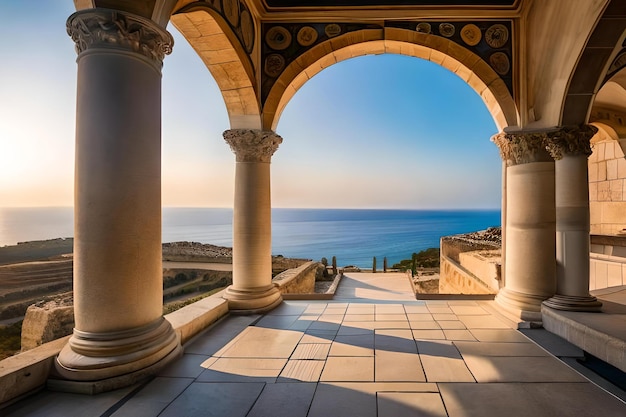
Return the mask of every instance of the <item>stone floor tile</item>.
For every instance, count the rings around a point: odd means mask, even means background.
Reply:
[[[533,356],[549,356],[549,354],[543,349],[534,344],[530,343],[493,342],[464,342],[460,341],[455,343],[457,348],[463,356],[467,355],[488,356],[524,356],[528,357]]]
[[[454,321],[458,320],[458,317],[454,314],[439,314],[435,313],[434,315],[433,313],[433,319],[437,321]]]
[[[410,329],[410,326],[408,321],[404,320],[405,321],[375,321],[372,325],[374,330],[379,329]]]
[[[226,316],[202,332],[185,345],[185,353],[201,354],[206,355],[213,355],[230,343],[245,329],[263,316],[257,315],[251,315],[249,316]]]
[[[407,313],[407,317],[409,321],[433,321],[434,319],[432,314],[428,313]]]
[[[450,341],[417,341],[418,349],[423,368],[428,382],[476,382],[455,346]]]
[[[126,416],[141,417],[150,417],[157,416],[173,401],[193,382],[193,378],[169,378],[157,377],[135,394],[119,408],[116,412],[111,415],[113,417],[122,417]]]
[[[325,364],[325,360],[289,360],[279,376],[277,383],[278,382],[282,382],[286,380],[292,380],[308,382],[318,382]]]
[[[437,307],[437,306],[441,307],[442,306],[447,306],[449,305],[449,301],[447,300],[425,300],[426,305],[430,307],[433,306]]]
[[[382,329],[375,331],[374,346],[377,352],[382,350],[392,352],[417,353],[417,348],[411,330],[397,329]]]
[[[289,330],[293,330],[303,332],[307,330],[313,322],[314,322],[318,319],[313,319],[314,316],[300,316],[290,327],[289,325]]]
[[[203,371],[196,380],[206,382],[223,381],[246,382],[258,381],[272,382],[276,379],[288,361],[283,359],[249,358],[220,358]]]
[[[419,355],[415,353],[406,353],[384,350],[380,351],[377,349],[375,357],[375,381],[394,381],[423,382],[427,381],[422,367]]]
[[[404,308],[406,313],[409,314],[430,314],[430,310],[429,312],[427,305],[405,305]]]
[[[361,314],[375,314],[375,306],[373,305],[354,304],[350,304],[347,309],[346,311],[346,315]]]
[[[308,335],[320,338],[326,339],[331,341],[334,340],[334,339],[337,334],[338,330],[320,330],[312,329],[308,328],[303,336],[303,338]],[[323,342],[318,342],[321,343]]]
[[[459,315],[458,317],[460,321],[462,321],[468,329],[509,329],[512,327],[502,320],[492,315]]]
[[[356,391],[374,394],[380,392],[431,392],[438,393],[439,391],[436,383],[413,382],[334,382],[328,384]]]
[[[437,329],[435,330],[441,329],[441,327],[438,323],[438,322],[433,320],[431,321],[410,321],[410,328],[416,330],[430,330]]]
[[[531,343],[531,341],[520,332],[518,330],[510,329],[470,329],[471,332],[478,341],[483,342],[504,342],[527,343]]]
[[[347,321],[342,322],[342,328],[350,328],[373,331],[375,328],[375,324],[376,322],[372,320],[373,321],[357,321],[345,322]],[[341,327],[340,330],[341,332]]]
[[[407,320],[407,318],[406,314],[402,313],[403,314],[386,314],[376,313],[375,316],[375,321],[402,321]]]
[[[332,344],[329,352],[329,356],[374,356],[374,334],[369,334],[367,335],[359,335],[337,336]]]
[[[171,377],[182,377],[195,378],[206,368],[202,366],[211,356],[184,353],[178,360],[174,361],[161,370],[158,374],[158,376]]]
[[[376,400],[376,392],[365,392],[354,389],[346,388],[332,384],[319,383],[309,411],[308,417],[327,417],[342,416],[377,417]]]
[[[446,330],[446,329],[451,330],[462,330],[466,329],[465,325],[460,321],[458,320],[454,320],[452,321],[438,321],[437,323],[439,324],[440,328]]]
[[[583,382],[587,381],[585,378],[554,357],[492,357],[486,356],[464,355],[463,357],[466,364],[478,382],[484,383],[499,382]]]
[[[429,304],[428,309],[431,314],[454,314],[452,310],[446,305],[447,306],[430,306]]]
[[[340,326],[340,322],[317,321],[316,321],[312,322],[307,330],[327,330],[336,331],[338,330]]]
[[[457,305],[462,305],[477,306],[481,303],[486,302],[485,301],[481,301],[465,299],[450,299],[452,300],[447,300],[447,304],[450,306]],[[486,301],[488,302],[493,302],[491,301]]]
[[[16,404],[0,410],[1,417],[99,417],[104,414],[135,389],[138,389],[137,384],[135,386],[91,396],[87,395],[56,392],[45,390]]]
[[[323,314],[321,315],[320,315],[317,321],[318,322],[323,322],[340,324],[344,319],[344,315],[338,314]]]
[[[312,383],[278,383],[276,384],[267,384],[247,417],[306,417],[316,389],[316,384]]]
[[[334,339],[334,335],[332,336],[316,334],[310,334],[306,333],[306,335],[305,333],[300,341],[300,344],[323,343],[326,344],[331,344]]]
[[[375,314],[405,314],[404,306],[401,304],[376,304],[375,307]]]
[[[463,384],[445,383],[439,385],[445,406],[450,417],[526,417],[530,416],[539,417],[574,416],[578,417],[621,416],[626,415],[626,405],[614,397],[589,383],[502,383],[480,384]]]
[[[296,315],[269,315],[261,318],[254,326],[257,327],[275,329],[289,329],[293,324],[300,316]]]
[[[463,305],[450,305],[450,309],[457,315],[486,315],[491,314],[481,307],[476,305],[477,306]]]
[[[442,330],[412,330],[415,340],[425,339],[430,340],[445,340],[445,335]]]
[[[448,417],[447,413],[440,395],[437,393],[412,393],[385,392],[377,394],[377,401],[378,417]]]
[[[272,329],[253,327],[248,327],[230,344],[222,351],[215,355],[222,357],[236,357],[243,358],[247,357],[268,358],[289,358],[291,354],[302,337],[302,333],[297,331]]]
[[[369,321],[373,321],[375,320],[375,316],[372,312],[372,314],[346,314],[343,319],[343,322],[356,322]]]
[[[445,329],[443,331],[445,336],[447,340],[458,341],[477,341],[469,330]]]
[[[319,304],[309,303],[306,307],[303,313],[301,314],[306,315],[318,315],[322,313],[327,307],[327,303]]]
[[[353,335],[365,335],[374,333],[373,326],[370,325],[371,322],[343,322],[337,333],[338,336]]]
[[[374,356],[370,357],[330,357],[328,358],[320,379],[322,381],[374,381]]]
[[[300,315],[304,313],[308,306],[307,304],[296,302],[287,301],[283,301],[282,303],[272,310],[265,314],[266,316],[287,315]]]
[[[331,345],[327,343],[320,343],[306,344],[300,343],[296,348],[289,359],[296,360],[294,359],[309,360],[325,360],[328,355],[329,350]]]
[[[340,308],[333,308],[329,307],[323,312],[322,316],[344,316],[346,313],[347,309],[346,307]]]
[[[215,383],[197,382],[192,384],[164,410],[158,417],[221,417],[225,416],[234,417],[245,417],[261,393],[264,387],[265,383]]]

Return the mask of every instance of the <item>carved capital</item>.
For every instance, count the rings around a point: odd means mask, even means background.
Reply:
[[[549,137],[546,143],[546,148],[552,157],[556,160],[562,159],[564,155],[584,155],[588,157],[592,152],[590,141],[592,137],[596,134],[598,130],[595,126],[589,125],[583,125],[581,126],[563,127]]]
[[[76,52],[80,54],[92,48],[101,48],[114,49],[138,53],[149,59],[157,68],[161,69],[164,56],[172,52],[173,40],[171,35],[151,20],[125,12],[101,8],[87,9],[76,12],[69,17],[67,23],[67,30],[68,34],[76,44]]]
[[[224,138],[231,148],[231,150],[235,153],[237,162],[270,162],[272,156],[282,142],[282,138],[272,131],[268,131],[247,129],[234,129],[228,130],[223,133]]]
[[[546,161],[548,157],[545,144],[548,137],[555,132],[524,132],[508,133],[504,132],[494,135],[491,139],[499,148],[502,159],[510,166],[535,162],[541,162]]]

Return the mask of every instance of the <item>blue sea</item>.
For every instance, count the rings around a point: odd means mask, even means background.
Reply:
[[[272,254],[318,260],[325,256],[329,260],[335,255],[339,266],[354,265],[371,268],[372,258],[376,256],[381,266],[383,257],[387,257],[389,265],[411,257],[411,253],[432,247],[439,247],[439,237],[485,229],[492,226],[500,226],[500,210],[428,210],[320,209],[285,209],[277,208],[272,210]],[[232,247],[232,209],[216,208],[163,208],[163,242],[191,241]],[[73,209],[68,207],[56,208],[0,208],[0,246],[11,245],[24,241],[41,240],[73,236]]]

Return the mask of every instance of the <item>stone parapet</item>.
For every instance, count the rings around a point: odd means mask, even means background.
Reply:
[[[297,268],[287,270],[279,274],[273,279],[273,283],[278,286],[279,289],[282,294],[292,294],[315,293],[315,284],[317,272],[319,269],[324,267],[321,263],[312,261],[304,264]]]

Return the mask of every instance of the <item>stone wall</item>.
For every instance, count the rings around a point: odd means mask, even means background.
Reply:
[[[73,293],[67,293],[54,298],[53,300],[39,302],[28,307],[22,326],[21,341],[21,347],[22,351],[27,351],[43,344],[63,337],[72,334],[74,326]]]
[[[601,235],[615,235],[626,229],[626,162],[623,147],[626,147],[626,141],[622,140],[622,144],[616,140],[606,138],[598,142],[593,143],[593,152],[588,161],[589,171],[590,219],[591,233]]]
[[[439,289],[439,294],[496,294],[501,287],[501,233],[500,228],[490,228],[484,231],[460,235],[442,237],[440,243],[441,251]]]
[[[319,269],[324,269],[325,267],[320,263],[310,261],[296,268],[287,270],[274,277],[273,282],[280,287],[279,288],[282,294],[299,294],[314,293],[316,277]]]
[[[591,242],[590,267],[590,290],[593,290],[626,285],[626,236],[613,236],[591,235]]]

